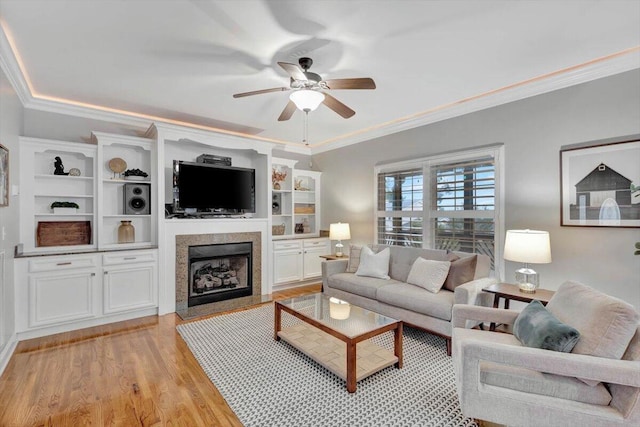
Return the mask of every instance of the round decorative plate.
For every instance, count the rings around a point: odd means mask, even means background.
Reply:
[[[70,168],[68,174],[69,172],[69,176],[81,176],[81,172],[80,169],[76,168]]]
[[[109,162],[109,169],[115,173],[121,173],[125,171],[127,167],[127,165],[126,161],[120,158],[112,158]]]

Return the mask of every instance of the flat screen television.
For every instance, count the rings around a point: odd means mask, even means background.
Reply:
[[[251,213],[255,212],[255,170],[253,169],[173,160],[174,202],[174,211],[179,212],[187,211],[220,214],[232,214]]]

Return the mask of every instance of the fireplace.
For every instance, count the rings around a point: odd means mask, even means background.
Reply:
[[[244,242],[240,243],[229,243],[188,246],[189,280],[188,307],[252,295],[252,242]]]
[[[270,300],[269,295],[262,295],[262,233],[255,231],[245,232],[206,234],[175,234],[176,250],[175,257],[175,282],[176,312],[182,319],[189,319],[204,315],[246,307]],[[194,287],[194,274],[199,271],[203,275],[216,273],[222,281],[222,285],[211,277],[207,276]],[[248,251],[250,264],[246,265],[246,273],[238,265],[246,255]],[[194,306],[190,297],[193,293],[200,296],[199,301],[203,301],[205,297],[209,300]],[[227,254],[219,252],[224,247],[234,250]],[[235,270],[235,276],[238,281],[230,280],[233,275],[230,270]],[[246,275],[247,287],[243,286],[241,280]],[[232,259],[227,261],[219,260],[223,257]],[[245,296],[238,296],[239,292],[246,292]]]

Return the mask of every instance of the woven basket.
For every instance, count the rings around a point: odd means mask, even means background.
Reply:
[[[272,228],[272,235],[284,235],[285,231],[285,224],[281,224],[283,225],[273,225]]]

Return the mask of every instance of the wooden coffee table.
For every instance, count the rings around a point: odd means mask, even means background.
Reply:
[[[402,322],[373,312],[351,304],[347,304],[326,296],[322,292],[278,301],[275,301],[274,332],[274,340],[282,339],[346,381],[349,393],[356,392],[356,382],[394,364],[397,368],[402,368]],[[388,350],[366,340],[389,331],[394,331],[394,352]],[[281,325],[282,310],[303,321],[295,326],[283,329]]]

